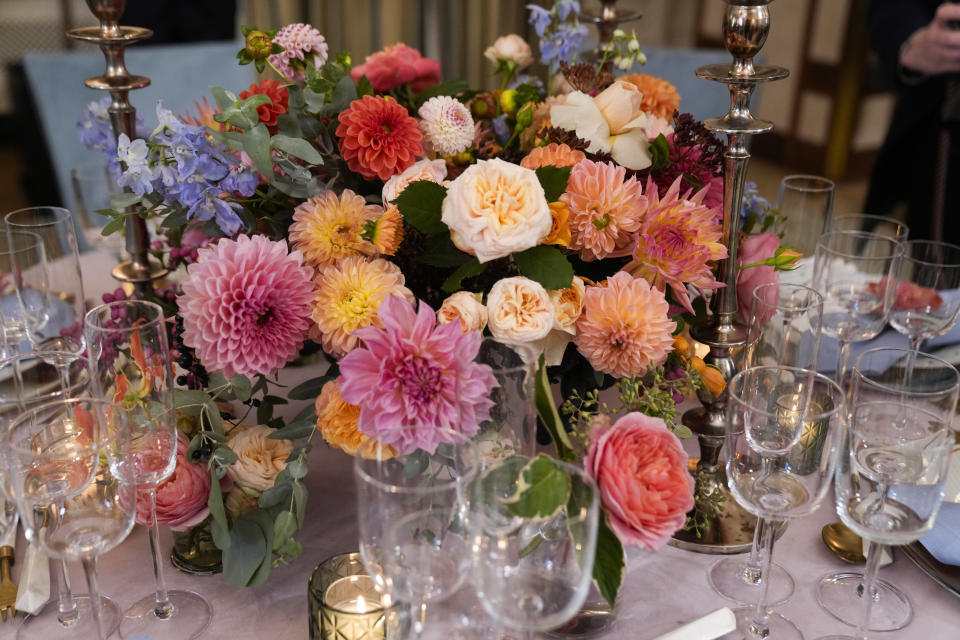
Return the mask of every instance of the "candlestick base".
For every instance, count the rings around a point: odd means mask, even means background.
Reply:
[[[121,282],[127,283],[138,284],[153,282],[161,279],[169,273],[169,270],[165,268],[156,261],[151,260],[149,264],[149,269],[145,268],[141,265],[136,265],[130,260],[125,260],[114,267],[111,272],[112,277]]]

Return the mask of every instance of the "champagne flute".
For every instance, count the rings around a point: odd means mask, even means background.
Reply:
[[[813,287],[824,297],[821,332],[839,341],[835,372],[837,380],[842,382],[848,357],[849,343],[869,340],[877,336],[886,325],[897,289],[896,278],[902,256],[902,244],[895,239],[870,233],[846,231],[832,231],[822,234],[815,253]]]
[[[561,625],[573,617],[584,602],[590,588],[596,548],[599,507],[599,493],[593,481],[583,469],[541,455],[535,458],[516,456],[505,459],[482,473],[474,484],[471,494],[469,522],[474,560],[473,582],[484,610],[493,618],[508,628],[524,632],[526,638],[532,639],[536,631],[547,631]],[[569,479],[569,495],[556,512],[547,516],[518,514],[514,500],[526,474],[532,474],[535,467],[564,475]]]
[[[741,371],[730,381],[726,446],[726,468],[732,494],[737,502],[759,518],[764,518],[774,526],[783,521],[806,516],[816,509],[826,495],[832,476],[843,431],[844,403],[841,388],[828,378],[811,370],[777,366],[760,366]],[[802,635],[794,624],[782,616],[770,612],[767,597],[769,580],[761,580],[754,604],[735,609],[738,634],[747,639],[802,640]],[[761,556],[761,576],[769,576],[776,536],[767,534]]]
[[[786,219],[783,236],[790,239],[792,246],[802,254],[807,255],[811,254],[821,233],[828,228],[831,220],[835,190],[835,186],[833,182],[823,177],[812,175],[790,175],[783,178],[781,182],[777,208]]]
[[[845,624],[856,625],[855,639],[865,640],[867,630],[888,631],[902,628],[912,619],[912,608],[906,594],[876,576],[884,545],[903,545],[915,541],[931,529],[941,502],[954,435],[951,425],[960,391],[960,375],[952,365],[934,356],[903,349],[879,348],[863,352],[855,360],[851,377],[849,444],[836,471],[836,505],[843,524],[872,544],[864,573],[843,572],[822,577],[817,587],[817,599],[822,607]],[[913,372],[909,371],[911,358],[916,358]],[[835,639],[849,636],[829,636]]]
[[[47,289],[47,268],[42,238],[35,233],[23,231],[12,231],[0,235],[0,313],[3,319],[3,332],[6,355],[11,355],[29,349],[29,331],[38,329],[48,323],[50,307],[44,293]]]
[[[803,285],[768,283],[758,286],[753,292],[751,310],[743,368],[765,365],[788,366],[816,370],[816,358],[819,347],[823,298],[817,291]],[[769,574],[761,574],[763,563],[762,554],[767,545],[766,536],[777,535],[777,528],[761,517],[757,522],[751,551],[747,557],[731,556],[718,560],[708,571],[708,580],[712,588],[722,596],[742,604],[755,602],[762,581],[767,583],[767,606],[775,606],[787,601],[794,593],[794,579],[780,564],[771,563]]]
[[[93,399],[67,399],[45,404],[26,411],[14,420],[2,436],[11,489],[28,538],[49,556],[65,560],[80,560],[84,567],[91,605],[92,629],[99,640],[105,640],[109,631],[104,623],[98,586],[97,558],[121,543],[133,528],[136,506],[136,486],[129,468],[132,462],[128,416],[121,406]]]
[[[155,592],[137,602],[125,611],[120,627],[121,638],[148,636],[154,640],[196,638],[210,623],[211,607],[203,597],[191,591],[167,589],[163,573],[164,559],[160,556],[159,530],[156,518],[156,491],[158,486],[173,473],[176,463],[177,442],[171,360],[168,346],[166,321],[162,309],[155,303],[139,300],[121,300],[95,307],[86,316],[86,339],[90,356],[94,393],[99,397],[121,401],[129,414],[133,433],[138,489],[148,494],[150,508],[147,522],[155,580]]]
[[[417,638],[423,634],[428,603],[451,595],[458,590],[469,573],[471,561],[466,532],[467,490],[481,467],[476,447],[463,434],[433,426],[417,425],[382,434],[383,441],[403,443],[399,448],[369,440],[355,455],[354,472],[357,488],[360,554],[365,567],[383,594],[384,606],[404,605],[410,608],[410,628]]]
[[[960,313],[960,247],[942,242],[917,240],[904,243],[904,253],[898,276],[898,289],[890,317],[890,323],[893,328],[910,339],[913,351],[918,353],[924,340],[944,335],[954,326]]]

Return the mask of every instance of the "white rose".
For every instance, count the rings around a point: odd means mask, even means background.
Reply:
[[[418,161],[399,174],[391,177],[384,185],[382,192],[382,202],[385,207],[400,195],[407,186],[413,182],[424,180],[440,183],[446,178],[447,170],[445,161],[441,159],[435,160],[423,159]]]
[[[569,131],[575,131],[578,137],[590,142],[587,151],[591,153],[603,152],[608,153],[621,165],[631,170],[641,170],[650,166],[649,141],[645,132],[648,125],[648,116],[641,108],[642,96],[636,86],[627,82],[617,81],[594,98],[576,90],[566,95],[566,104],[552,106],[550,118],[553,125]]]
[[[246,495],[254,495],[272,487],[276,476],[287,467],[287,460],[292,450],[292,444],[287,440],[270,439],[269,436],[276,431],[264,425],[238,427],[229,438],[228,445],[239,459],[227,468],[227,474]]]
[[[492,334],[497,340],[506,344],[517,345],[529,344],[548,336],[554,325],[555,312],[549,295],[542,285],[525,277],[512,277],[499,280],[492,287],[487,297],[488,325]]]
[[[440,325],[455,321],[459,321],[464,332],[473,331],[483,331],[487,324],[487,309],[480,301],[481,295],[465,291],[459,291],[446,298],[437,312],[437,318]]]
[[[500,37],[490,46],[485,50],[484,55],[492,64],[497,64],[500,59],[514,62],[519,70],[528,66],[533,62],[533,58],[531,48],[527,42],[520,36],[516,34],[509,34]]]
[[[458,246],[475,255],[481,263],[496,259],[538,245],[549,233],[552,226],[552,216],[542,187],[534,171],[499,159],[480,160],[469,167],[451,183],[442,206],[442,220],[451,230],[451,235]]]

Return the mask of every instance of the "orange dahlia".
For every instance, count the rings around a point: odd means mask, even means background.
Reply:
[[[621,271],[607,280],[605,284],[587,287],[584,297],[584,309],[576,324],[575,344],[594,369],[619,377],[630,377],[643,375],[651,365],[661,365],[673,348],[672,334],[677,325],[669,319],[669,306],[662,292],[650,286],[645,280]]]
[[[373,255],[376,251],[374,245],[363,238],[364,225],[369,221],[375,221],[382,212],[381,206],[367,204],[365,199],[346,188],[340,196],[332,191],[326,191],[309,199],[296,207],[293,217],[293,222],[289,228],[289,237],[295,248],[302,252],[306,263],[317,270],[321,270],[343,258],[356,255]]]
[[[345,402],[342,398],[337,381],[329,381],[323,385],[320,395],[315,399],[315,411],[317,418],[316,426],[322,437],[330,446],[341,449],[352,456],[368,438],[357,427],[360,411],[360,407]]]
[[[619,254],[624,255],[633,241],[633,233],[640,229],[648,202],[640,183],[633,177],[625,179],[625,168],[610,162],[604,163],[584,160],[574,166],[571,171],[566,192],[559,198],[569,209],[569,224],[571,236],[570,248],[578,251],[583,260],[596,260]]]
[[[390,97],[366,95],[360,99],[353,101],[347,109],[340,113],[336,134],[339,138],[339,149],[349,168],[369,180],[377,178],[384,181],[408,168],[423,151],[421,143],[422,136],[417,121],[408,114],[407,110]]]
[[[543,147],[536,147],[529,152],[520,162],[521,166],[534,170],[541,167],[549,165],[560,167],[573,166],[585,159],[585,155],[582,151],[573,149],[566,144],[551,143]]]
[[[636,86],[642,95],[641,110],[667,120],[671,120],[674,113],[679,107],[681,97],[674,86],[670,83],[658,77],[647,74],[631,74],[617,78],[618,80],[628,82]]]
[[[377,220],[368,226],[370,239],[381,255],[394,255],[404,239],[403,217],[396,205],[390,205]]]

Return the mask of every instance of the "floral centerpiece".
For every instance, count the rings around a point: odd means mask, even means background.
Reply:
[[[225,580],[234,585],[259,584],[277,562],[292,561],[302,550],[295,536],[305,517],[307,454],[314,434],[349,453],[401,426],[428,423],[473,435],[490,413],[491,369],[475,362],[483,331],[516,348],[537,370],[537,410],[561,460],[581,460],[600,488],[604,513],[594,577],[601,592],[612,603],[623,577],[624,543],[659,549],[684,522],[694,502],[693,483],[678,437],[677,403],[697,388],[722,393],[724,378],[694,354],[683,328],[706,317],[705,296],[718,288],[713,266],[728,255],[722,239],[721,142],[679,109],[680,97],[669,82],[641,73],[614,78],[614,67],[627,68],[642,57],[635,37],[620,32],[597,63],[575,63],[575,51],[586,30],[576,22],[578,2],[563,0],[550,9],[530,7],[542,59],[556,74],[552,96],[530,71],[532,48],[516,34],[500,38],[484,52],[502,78],[499,91],[476,91],[457,79],[441,82],[440,64],[399,43],[353,65],[349,54],[331,56],[324,37],[310,25],[294,24],[272,33],[246,27],[239,61],[272,75],[238,93],[216,86],[195,113],[178,117],[158,104],[156,128],[142,138],[112,143],[104,112],[95,103],[79,124],[85,142],[107,153],[118,182],[129,191],[116,200],[105,234],[122,229],[126,215],[158,220],[157,257],[184,274],[177,288],[154,293],[171,315],[182,431],[177,472],[158,493],[160,522],[182,528],[209,518],[213,539],[223,552]],[[769,278],[788,261],[762,210],[743,249],[757,278]],[[283,393],[273,376],[308,344],[317,345],[332,363],[326,375]],[[275,417],[275,408],[291,399],[313,401],[290,422]],[[439,444],[398,437],[386,443],[402,451]],[[563,403],[555,403],[550,383],[558,384]],[[615,403],[600,396],[614,387]]]

